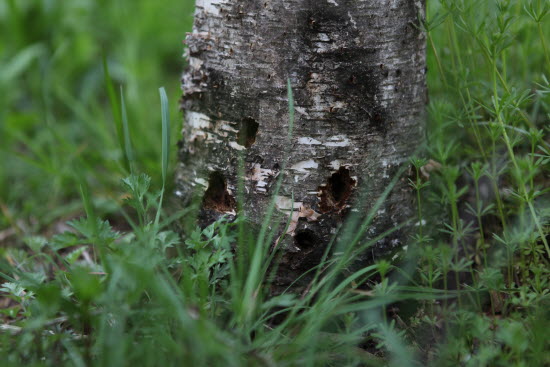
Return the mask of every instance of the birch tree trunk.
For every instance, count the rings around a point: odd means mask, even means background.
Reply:
[[[244,154],[245,176],[244,209],[249,220],[259,223],[272,196],[277,176],[284,173],[283,183],[277,198],[276,212],[294,216],[288,233],[282,234],[285,254],[282,259],[276,285],[284,287],[319,262],[327,243],[351,209],[366,213],[422,140],[423,113],[426,102],[425,69],[425,39],[418,22],[424,16],[424,0],[197,0],[193,32],[186,37],[189,66],[183,76],[183,95],[181,107],[186,113],[179,153],[180,159],[177,175],[178,195],[187,203],[194,194],[202,195],[201,219],[209,222],[224,214],[235,215],[239,155]],[[413,194],[404,178],[399,182],[378,212],[367,234],[370,238],[414,216]],[[406,232],[398,231],[379,242],[362,257],[365,262],[406,242]],[[290,79],[294,94],[296,115],[292,142],[287,141],[289,125],[286,79]],[[359,208],[350,209],[350,205],[363,186],[369,191],[366,200]],[[285,155],[289,157],[285,172],[281,172]]]

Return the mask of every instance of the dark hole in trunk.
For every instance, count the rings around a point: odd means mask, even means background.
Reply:
[[[238,134],[237,139],[237,143],[247,148],[251,147],[254,143],[256,139],[256,135],[258,130],[259,125],[254,119],[250,118],[246,118],[242,120]]]
[[[356,184],[356,181],[351,177],[349,169],[341,166],[338,171],[332,174],[332,176],[328,179],[326,184],[320,187],[320,191],[319,195],[320,199],[319,208],[322,212],[328,212],[334,210],[340,211],[345,208],[347,201],[351,195],[352,191]]]
[[[235,206],[235,199],[231,196],[227,190],[227,184],[225,178],[222,173],[216,171],[211,174],[209,178],[208,187],[204,195],[203,202],[203,207],[206,209],[211,209],[222,212],[225,212],[233,210]]]
[[[312,248],[318,244],[319,240],[318,236],[316,236],[314,232],[308,229],[307,229],[300,231],[294,236],[294,240],[297,247],[298,247],[302,250],[304,250]]]

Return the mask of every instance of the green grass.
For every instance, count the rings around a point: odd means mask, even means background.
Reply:
[[[169,107],[173,116],[178,116],[178,98],[181,94],[179,78],[184,67],[182,42],[192,23],[193,4],[190,0],[156,2],[144,0],[130,1],[103,1],[91,0],[65,1],[5,0],[0,5],[0,105],[0,159],[5,163],[0,171],[0,228],[17,227],[22,231],[36,232],[60,219],[72,217],[80,212],[79,183],[83,178],[91,184],[93,197],[104,214],[116,213],[120,202],[119,181],[129,172],[119,145],[121,111],[112,112],[109,99],[120,99],[120,85],[123,89],[127,110],[127,118],[135,149],[136,168],[150,173],[155,187],[160,187],[162,180],[160,157],[161,130],[157,128],[161,120],[158,88],[163,85],[170,98]],[[103,59],[109,66],[113,89],[106,89]],[[172,125],[171,136],[177,136],[180,129],[177,123]],[[175,158],[175,149],[170,149],[171,159]]]
[[[249,233],[244,217],[229,223],[225,218],[202,230],[192,226],[190,210],[168,210],[175,149],[181,119],[177,107],[179,75],[183,67],[181,41],[191,25],[192,4],[188,1],[7,1],[0,3],[0,156],[4,163],[0,172],[0,352],[1,365],[121,366],[125,365],[326,366],[539,366],[550,365],[550,209],[550,123],[550,4],[537,0],[514,1],[428,0],[428,81],[430,97],[425,153],[411,159],[410,183],[417,195],[416,230],[401,257],[383,260],[350,274],[346,269],[358,252],[372,244],[358,236],[370,223],[350,220],[320,266],[311,270],[315,276],[308,293],[301,297],[290,293],[268,298],[269,263],[279,254],[268,252],[274,233],[268,226],[272,213],[267,212],[259,236]],[[174,227],[191,227],[184,239],[174,232]],[[294,108],[289,89],[289,109]]]

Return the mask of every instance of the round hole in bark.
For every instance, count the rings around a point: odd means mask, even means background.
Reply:
[[[356,184],[356,181],[351,177],[349,169],[340,166],[339,170],[332,174],[332,176],[328,179],[326,184],[320,187],[319,195],[320,199],[319,208],[321,212],[328,212],[333,210],[337,210],[339,211],[345,208],[347,200],[349,199]]]
[[[240,127],[237,138],[237,143],[247,148],[251,147],[254,143],[256,139],[256,135],[259,127],[259,125],[254,119],[250,118],[246,118],[241,121]]]
[[[308,229],[303,230],[299,231],[295,234],[294,239],[296,245],[301,251],[315,247],[319,242],[319,238],[313,231]]]
[[[222,212],[232,211],[235,207],[235,199],[231,196],[227,190],[227,185],[226,180],[222,173],[216,171],[209,176],[208,187],[203,198],[203,207],[206,209],[210,209]]]

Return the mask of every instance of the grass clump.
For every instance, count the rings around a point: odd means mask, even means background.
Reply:
[[[354,366],[542,366],[550,364],[549,172],[550,70],[549,54],[550,4],[536,0],[513,1],[429,0],[424,28],[428,35],[429,101],[426,152],[411,159],[410,185],[416,193],[418,213],[407,250],[394,259],[384,259],[351,273],[346,270],[356,255],[373,244],[360,239],[370,223],[351,220],[343,226],[333,255],[327,251],[321,264],[310,271],[315,275],[307,293],[300,295],[285,292],[272,298],[268,288],[275,253],[268,251],[276,233],[268,225],[272,212],[268,212],[258,237],[249,231],[244,217],[231,222],[225,217],[203,229],[189,226],[189,210],[171,211],[168,206],[171,125],[166,92],[161,89],[161,116],[152,117],[140,88],[162,78],[154,68],[171,58],[156,57],[174,46],[166,40],[150,46],[151,61],[133,58],[149,28],[160,25],[147,12],[161,9],[146,1],[135,3],[141,22],[122,17],[130,3],[104,4],[109,26],[123,18],[127,27],[112,34],[126,41],[122,54],[106,42],[104,55],[125,55],[124,62],[109,56],[103,68],[96,39],[114,40],[98,31],[85,33],[91,14],[101,11],[93,2],[53,3],[52,8],[23,1],[0,5],[0,27],[15,35],[0,51],[0,90],[13,91],[2,109],[2,159],[18,163],[3,170],[0,179],[0,244],[1,307],[0,358],[5,365],[107,365]],[[65,14],[63,25],[44,36],[22,26],[32,13],[38,30]],[[44,79],[40,83],[28,70],[39,63]],[[174,231],[175,225],[192,228],[184,239]],[[64,49],[62,39],[72,40],[74,56]],[[44,117],[47,127],[37,130],[38,115]],[[95,86],[98,77],[112,87]],[[117,84],[125,84],[120,96],[115,92]],[[13,181],[22,182],[24,187],[11,189]],[[56,64],[66,66],[64,79]]]

